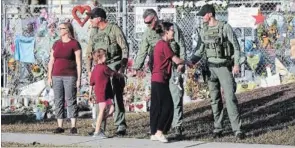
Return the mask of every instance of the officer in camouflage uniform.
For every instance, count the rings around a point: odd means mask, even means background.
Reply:
[[[213,134],[214,138],[221,137],[223,128],[222,124],[224,117],[224,109],[222,101],[221,92],[221,87],[223,88],[226,105],[227,110],[231,124],[232,129],[235,133],[235,136],[240,139],[245,139],[245,134],[241,130],[241,124],[240,115],[238,109],[238,101],[235,95],[235,81],[232,72],[235,74],[239,73],[240,51],[240,47],[236,37],[233,31],[231,26],[215,19],[215,10],[213,5],[205,4],[201,9],[198,14],[198,15],[203,17],[204,26],[201,30],[200,35],[202,43],[198,50],[194,54],[191,59],[192,63],[197,63],[202,57],[204,55],[206,56],[208,67],[209,88],[211,99],[211,106],[213,111],[214,119],[214,129]]]
[[[161,39],[160,35],[156,33],[155,28],[159,22],[157,14],[155,10],[153,9],[147,9],[144,13],[143,15],[144,21],[148,26],[148,27],[145,31],[134,63],[133,69],[137,71],[139,71],[143,66],[146,56],[151,54],[157,42]],[[174,104],[174,114],[172,126],[174,128],[177,135],[182,135],[182,131],[183,131],[182,127],[183,109],[183,81],[180,75],[182,75],[177,72],[177,65],[174,65],[172,69],[172,75],[170,80],[169,85],[173,100]],[[186,52],[184,40],[182,33],[179,27],[174,23],[174,28],[175,32],[174,39],[170,44],[171,47],[173,51],[176,55],[182,59],[186,59]]]
[[[87,62],[87,70],[89,78],[91,74],[92,62],[92,52],[100,48],[107,50],[107,59],[106,64],[112,69],[120,72],[124,72],[127,65],[128,59],[128,55],[129,51],[127,42],[125,37],[122,31],[116,24],[108,23],[106,20],[106,12],[101,8],[95,8],[89,13],[86,15],[90,16],[92,25],[90,37],[87,49],[87,55],[88,59]],[[125,80],[121,78],[122,79],[113,77],[112,82],[114,92],[115,114],[114,121],[115,119],[115,124],[118,128],[116,134],[121,135],[126,135],[126,127],[127,127],[125,119],[125,110],[123,100],[123,92],[125,85]]]

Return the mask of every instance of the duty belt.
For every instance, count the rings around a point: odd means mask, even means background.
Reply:
[[[214,63],[208,62],[208,67],[217,67],[215,68],[224,67],[229,67],[230,65],[230,63],[229,62],[221,63]]]

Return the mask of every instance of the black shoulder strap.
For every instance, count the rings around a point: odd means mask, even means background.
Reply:
[[[219,23],[219,33],[221,33],[222,41],[223,42],[227,40],[227,37],[225,32],[224,31],[225,26],[224,28],[225,24],[225,23],[221,21]]]

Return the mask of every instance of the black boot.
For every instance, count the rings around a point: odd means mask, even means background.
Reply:
[[[221,138],[223,136],[222,133],[223,132],[213,132],[213,136],[214,140],[216,138]]]
[[[238,133],[236,134],[236,138],[238,138],[240,140],[242,140],[246,138],[246,135],[243,133]]]
[[[119,126],[115,134],[119,136],[123,136],[126,135],[126,127],[124,126]]]
[[[182,136],[183,134],[184,129],[182,127],[178,126],[179,127],[175,127],[175,132],[176,136]]]

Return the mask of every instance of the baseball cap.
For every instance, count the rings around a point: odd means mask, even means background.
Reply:
[[[199,16],[204,16],[208,13],[214,13],[215,15],[215,10],[214,6],[209,4],[206,4],[202,6],[201,9],[197,14]]]
[[[90,11],[92,12],[87,12],[86,14],[92,18],[100,17],[106,19],[106,13],[104,9],[100,8],[95,8]]]

